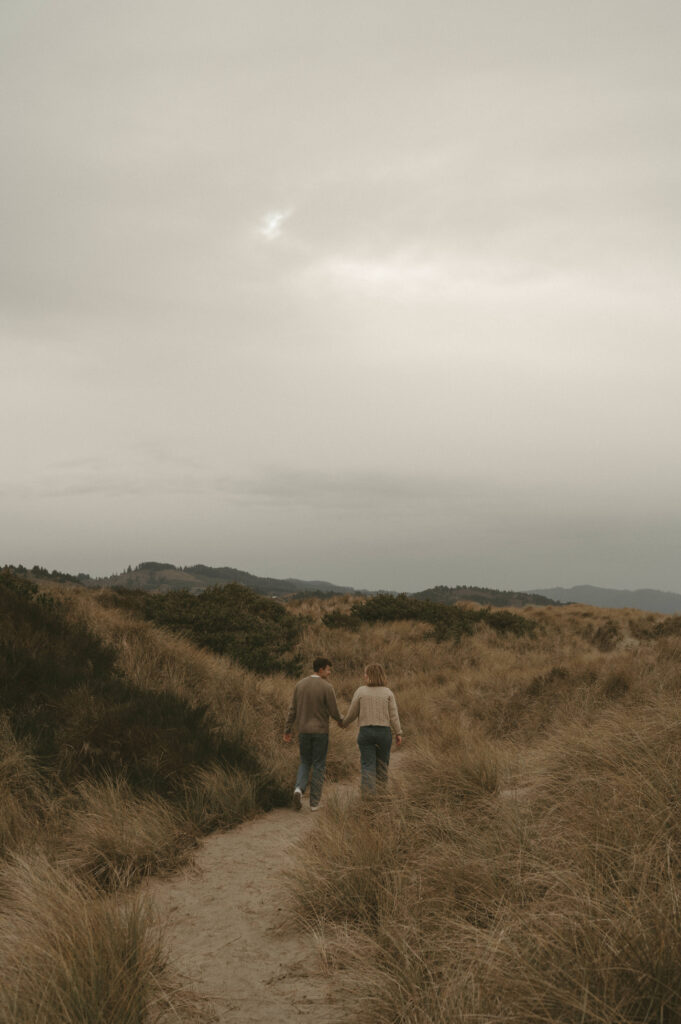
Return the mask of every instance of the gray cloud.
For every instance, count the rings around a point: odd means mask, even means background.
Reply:
[[[5,144],[0,179],[0,340],[5,384],[2,529],[6,559],[106,571],[139,558],[238,564],[268,574],[337,578],[357,571],[357,585],[424,586],[436,571],[494,585],[593,583],[674,587],[676,532],[667,511],[681,499],[673,471],[681,416],[677,399],[679,307],[679,6],[673,3],[572,5],[536,1],[463,3],[279,4],[266,0],[240,6],[178,0],[92,5],[72,0],[53,7],[27,1],[0,10],[0,126]]]
[[[543,487],[525,488],[469,479],[447,485],[422,477],[415,488],[413,480],[356,476],[337,481],[311,474],[284,480],[194,482],[175,479],[132,488],[97,488],[96,477],[89,492],[44,494],[28,502],[24,496],[4,498],[4,516],[12,527],[14,561],[41,563],[104,574],[146,558],[192,563],[247,565],[252,571],[286,576],[294,566],[298,575],[361,586],[418,589],[436,583],[469,582],[513,588],[549,585],[558,574],[570,584],[591,577],[595,560],[612,585],[624,586],[632,567],[645,579],[654,574],[657,585],[671,588],[680,568],[678,548],[670,549],[668,539],[676,529],[675,516],[623,507],[615,520],[608,505],[588,493],[573,495]],[[67,525],[75,516],[82,524],[77,538]]]

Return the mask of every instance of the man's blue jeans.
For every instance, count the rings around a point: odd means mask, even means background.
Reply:
[[[377,779],[381,784],[386,782],[392,742],[392,732],[390,726],[376,726],[371,725],[360,727],[357,740],[360,752],[361,768],[361,783],[363,795],[375,792]]]
[[[310,781],[310,806],[314,807],[320,802],[324,778],[329,739],[328,733],[300,733],[299,739],[300,763],[296,780],[296,787],[304,793]]]

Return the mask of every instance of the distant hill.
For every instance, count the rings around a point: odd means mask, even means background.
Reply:
[[[238,583],[264,595],[279,597],[332,596],[336,594],[372,595],[377,592],[335,584],[328,581],[262,577],[231,567],[210,567],[202,564],[180,567],[171,563],[148,561],[108,577],[94,578],[85,573],[72,574],[46,569],[37,565],[29,569],[22,565],[4,567],[30,579],[79,584],[88,587],[118,587],[160,593],[185,589],[197,595],[211,586]],[[451,586],[438,585],[408,596],[450,606],[461,600],[498,607],[522,607],[526,605],[552,605],[570,603],[580,603],[603,608],[628,608],[670,614],[681,614],[681,594],[653,589],[617,590],[588,585],[534,589],[529,593],[463,585]]]
[[[76,583],[86,585],[95,583],[87,573],[79,573],[75,575],[55,570],[50,571],[36,564],[30,569],[20,564],[18,565],[3,565],[2,569],[11,571],[16,575],[29,578],[35,580],[48,580],[54,582],[63,582]]]
[[[257,576],[248,572],[230,567],[214,568],[199,564],[186,567],[178,567],[170,563],[152,562],[142,562],[135,569],[129,568],[126,572],[91,581],[99,586],[118,587],[162,593],[175,590],[188,590],[193,593],[199,593],[211,586],[238,583],[259,593],[271,596],[283,596],[313,592],[323,592],[331,594],[352,593],[363,593],[352,588],[317,580],[281,579]]]
[[[562,603],[580,603],[605,608],[632,608],[640,610],[673,614],[681,612],[681,594],[651,589],[623,590],[610,589],[587,585],[582,585],[568,588],[537,589],[536,593]]]
[[[441,604],[452,605],[459,601],[472,601],[485,605],[490,605],[500,607],[523,607],[527,605],[555,605],[561,603],[559,600],[542,594],[495,590],[495,589],[466,586],[460,586],[452,587],[441,585],[423,591],[411,594],[412,597]]]

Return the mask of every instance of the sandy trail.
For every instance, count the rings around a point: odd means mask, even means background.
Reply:
[[[324,808],[313,814],[305,803],[301,811],[277,809],[225,832],[203,839],[191,866],[167,879],[149,879],[145,886],[167,926],[166,942],[175,969],[193,982],[201,997],[207,998],[219,1024],[254,1024],[296,1021],[312,1016],[317,1024],[337,1024],[345,1018],[331,977],[322,970],[321,957],[309,933],[279,926],[286,895],[286,882],[282,872],[294,864],[293,847],[325,813]],[[342,799],[355,799],[357,786],[326,784],[324,794],[325,802],[333,792]]]

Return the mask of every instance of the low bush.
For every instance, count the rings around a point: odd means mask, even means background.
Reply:
[[[322,620],[325,626],[332,629],[358,629],[362,623],[376,623],[414,620],[431,624],[433,628],[432,637],[439,641],[450,639],[457,640],[472,633],[477,624],[484,623],[497,633],[521,636],[532,633],[536,626],[531,620],[508,611],[492,611],[488,608],[472,609],[457,605],[445,605],[410,597],[405,594],[395,595],[379,594],[353,606],[349,612],[333,611],[324,616]]]
[[[300,635],[301,620],[289,612],[283,604],[258,594],[244,586],[235,583],[209,587],[198,595],[182,590],[158,594],[120,588],[102,593],[99,599],[105,604],[127,609],[188,638],[194,643],[218,654],[226,654],[250,670],[260,673],[283,672],[288,675],[298,675],[301,670],[301,659],[294,651]]]

